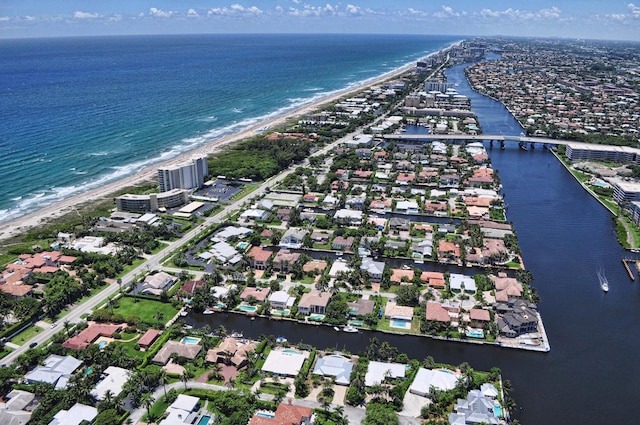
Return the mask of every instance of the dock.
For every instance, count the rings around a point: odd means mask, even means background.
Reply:
[[[631,259],[627,259],[623,258],[622,261],[623,264],[629,276],[632,281],[635,281],[635,277],[630,267],[629,266],[628,262],[634,262],[635,264],[635,260]]]

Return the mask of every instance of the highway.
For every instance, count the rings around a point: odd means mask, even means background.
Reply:
[[[291,173],[299,166],[306,167],[310,166],[308,157],[300,164],[294,165],[264,182],[254,191],[226,206],[223,210],[212,216],[205,219],[205,222],[188,232],[179,239],[170,243],[167,247],[152,256],[146,261],[125,275],[121,276],[123,289],[131,285],[137,275],[160,269],[162,259],[184,245],[209,226],[224,221],[227,216],[236,211],[246,202],[253,198],[258,198],[264,195],[270,187],[274,186]],[[82,304],[72,308],[70,312],[36,335],[2,359],[2,364],[9,364],[26,351],[34,342],[39,346],[49,340],[53,335],[61,330],[64,322],[77,323],[82,321],[81,317],[86,314],[90,314],[93,310],[119,291],[119,284],[112,284]],[[344,141],[349,140],[362,132],[357,130],[315,152],[310,157],[326,154]]]

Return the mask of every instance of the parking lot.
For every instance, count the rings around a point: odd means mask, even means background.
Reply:
[[[241,191],[244,183],[222,179],[218,179],[214,181],[208,186],[205,185],[202,189],[197,190],[193,195],[211,198],[218,198],[219,201],[224,202],[229,201],[232,196]]]

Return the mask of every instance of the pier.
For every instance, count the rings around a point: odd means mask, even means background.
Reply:
[[[622,261],[623,264],[629,276],[632,281],[635,281],[635,277],[631,269],[628,264],[628,262],[634,262],[634,264],[636,260],[632,259],[627,259],[623,258]]]

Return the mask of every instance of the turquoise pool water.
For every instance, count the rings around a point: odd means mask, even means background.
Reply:
[[[290,309],[272,309],[271,312],[272,315],[287,316],[290,314]]]
[[[391,327],[406,329],[410,329],[411,327],[411,323],[412,322],[403,320],[391,319],[390,324]]]
[[[244,241],[237,243],[237,248],[241,250],[245,250],[249,245],[249,243]]]
[[[325,317],[325,315],[321,314],[313,314],[309,315],[309,317],[310,320],[315,320],[320,321],[324,319]]]
[[[275,414],[271,413],[263,412],[260,412],[256,413],[256,416],[267,418],[271,418],[271,419],[275,418]]]
[[[181,341],[182,343],[187,344],[198,344],[201,340],[200,338],[190,337],[183,337]]]
[[[92,366],[91,368],[90,366],[89,369],[88,367],[84,373],[84,376],[86,376],[90,375],[93,370]]]
[[[493,410],[494,414],[496,417],[501,418],[502,416],[502,409],[500,405],[494,405]]]
[[[198,421],[197,425],[207,425],[211,419],[210,416],[204,416]]]
[[[238,309],[245,312],[255,312],[257,311],[257,307],[249,305],[242,305],[238,306]]]
[[[363,322],[361,321],[350,321],[349,324],[353,326],[362,326],[363,324]]]
[[[107,341],[100,341],[98,344],[99,349],[103,349],[108,343]]]
[[[482,330],[478,329],[471,329],[467,331],[466,334],[468,337],[479,338],[484,338],[484,333]]]
[[[302,354],[298,351],[293,349],[285,349],[281,351],[284,353],[293,354]]]
[[[438,371],[452,375],[454,375],[456,374],[452,371],[447,369],[437,369]]]

